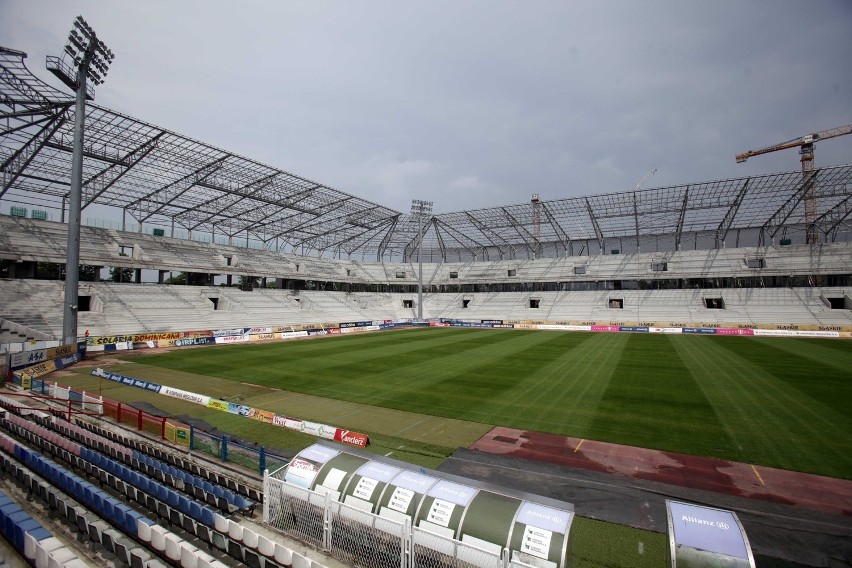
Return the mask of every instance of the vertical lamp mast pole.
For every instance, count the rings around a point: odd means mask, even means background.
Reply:
[[[423,320],[423,294],[422,296],[423,280],[422,247],[423,233],[422,228],[424,215],[430,215],[432,211],[433,202],[414,199],[412,200],[411,211],[412,215],[417,215],[418,219],[418,262],[419,266],[418,275],[418,320]]]
[[[82,17],[78,16],[75,20],[62,57],[47,56],[46,67],[68,86],[76,92],[76,96],[72,164],[69,199],[68,234],[66,256],[62,343],[77,343],[77,327],[81,213],[85,108],[87,98],[94,99],[94,89],[87,93],[87,82],[91,81],[94,86],[102,84],[114,55]]]

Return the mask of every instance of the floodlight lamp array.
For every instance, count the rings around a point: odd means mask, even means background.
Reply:
[[[427,201],[415,199],[412,199],[411,208],[411,215],[428,215],[432,213],[433,203],[432,201]]]
[[[96,85],[103,84],[110,65],[114,59],[114,54],[105,44],[102,40],[98,39],[95,32],[82,17],[78,16],[74,21],[74,25],[68,36],[68,42],[65,46],[65,52],[73,62],[73,66],[84,71],[88,79]]]

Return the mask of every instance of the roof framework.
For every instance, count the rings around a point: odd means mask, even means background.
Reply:
[[[249,237],[284,250],[282,244],[304,254],[389,260],[409,259],[414,251],[418,230],[416,218],[319,183],[229,152],[91,103],[86,110],[83,206],[98,204],[119,208],[143,224],[173,224],[192,232]],[[712,246],[720,246],[732,230],[757,229],[764,240],[805,224],[802,172],[770,175],[494,207],[432,215],[424,235],[424,257],[432,260],[526,258],[572,254],[574,243],[594,243],[604,252],[609,243],[635,242],[635,247],[650,237],[667,240],[677,250],[687,235],[712,235]],[[27,69],[22,52],[0,47],[0,198],[64,205],[70,181],[74,111],[72,96],[46,84]],[[818,208],[816,228],[826,239],[852,231],[852,165],[818,169],[811,180]]]

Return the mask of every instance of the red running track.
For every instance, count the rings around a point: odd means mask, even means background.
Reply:
[[[792,505],[852,517],[852,481],[709,458],[698,457],[668,452],[501,427],[496,427],[473,444],[470,449],[551,463],[564,466],[611,473],[714,492]]]

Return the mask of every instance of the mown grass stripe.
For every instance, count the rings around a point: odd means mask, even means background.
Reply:
[[[215,396],[229,396],[225,381],[203,383],[205,375],[262,386],[231,388],[231,395],[251,400],[280,402],[292,415],[300,416],[300,405],[310,402],[312,419],[334,423],[343,416],[349,425],[390,435],[429,415],[441,417],[399,435],[434,441],[452,426],[442,426],[442,420],[456,419],[621,443],[852,478],[852,420],[847,410],[852,394],[851,342],[659,335],[567,333],[508,330],[420,329],[407,331],[250,346],[185,350],[133,359],[167,368],[191,370],[196,374],[181,375],[197,390]],[[399,410],[385,414],[349,408],[342,400]],[[302,399],[262,388],[269,387],[311,395]],[[168,371],[157,371],[153,379],[168,375]],[[326,404],[315,404],[316,397],[326,397]]]

